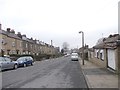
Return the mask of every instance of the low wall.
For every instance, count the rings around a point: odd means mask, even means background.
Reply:
[[[98,65],[102,68],[107,68],[107,56],[106,58],[107,54],[106,56],[107,52],[106,54],[107,50],[105,48],[104,51],[104,60],[98,59],[100,58],[95,57],[95,52],[93,52],[93,55],[91,59],[89,56],[89,61],[90,61],[96,64],[97,65]]]
[[[91,58],[89,58],[89,62],[90,60],[91,62],[96,64],[97,65],[102,68],[107,68],[106,60],[103,61],[95,57]]]

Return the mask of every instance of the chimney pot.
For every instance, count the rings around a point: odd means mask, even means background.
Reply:
[[[19,32],[17,33],[21,35],[21,33]]]
[[[24,33],[22,36],[26,37],[26,35]]]
[[[21,38],[22,38],[22,36],[20,32],[18,32],[17,36]]]
[[[10,30],[12,29],[8,28],[7,27],[7,32],[11,33],[10,32]]]
[[[32,40],[33,40],[32,36],[31,39]]]
[[[10,32],[14,34],[15,34],[15,32],[13,28]]]

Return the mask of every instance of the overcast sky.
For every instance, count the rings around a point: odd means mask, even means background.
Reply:
[[[119,33],[118,32],[118,1],[120,1],[120,0],[0,0],[0,20],[3,29],[10,28],[14,29],[16,32],[21,32],[21,34],[26,34],[28,38],[32,37],[40,40],[50,44],[50,40],[53,40],[53,45],[56,46],[62,46],[63,42],[68,42],[71,48],[81,47],[82,46],[81,42],[81,36],[83,36],[77,32],[82,31],[83,31],[85,36],[85,43],[89,45],[91,47],[95,45],[98,39],[103,37],[107,37],[111,34]]]

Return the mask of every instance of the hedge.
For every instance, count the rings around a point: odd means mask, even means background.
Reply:
[[[61,54],[51,55],[47,54],[49,55],[45,54],[35,55],[23,54],[25,55],[14,54],[12,54],[10,55],[11,59],[16,60],[20,57],[26,56],[30,56],[36,61],[40,61],[46,59],[52,58],[56,58],[61,56]]]

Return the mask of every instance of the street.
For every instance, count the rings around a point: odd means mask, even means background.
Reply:
[[[19,68],[15,70],[9,70],[2,72],[2,88],[87,88],[87,85],[83,75],[82,72],[80,65],[78,61],[71,61],[70,57],[62,57],[54,59],[49,59],[41,61],[36,61],[33,66],[29,66],[24,68],[24,67]]]

